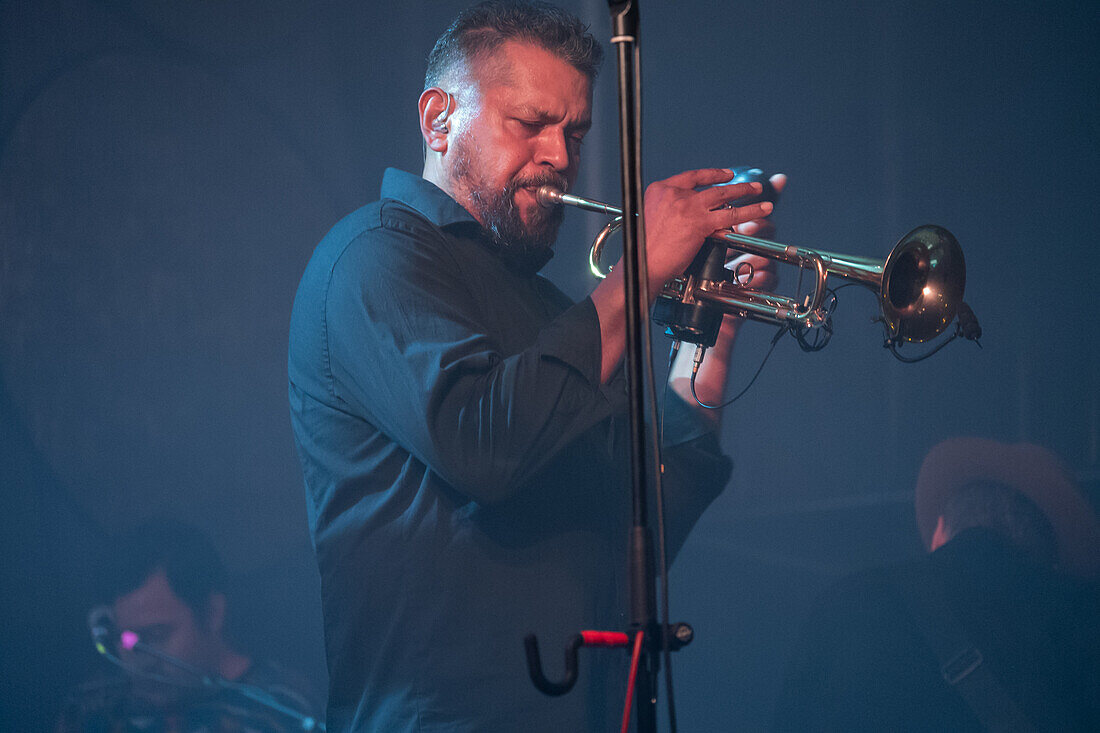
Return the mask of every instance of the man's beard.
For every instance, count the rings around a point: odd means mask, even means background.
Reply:
[[[550,172],[513,178],[501,189],[493,189],[485,184],[473,158],[463,144],[457,148],[452,176],[457,188],[465,188],[468,192],[471,211],[498,245],[527,254],[541,252],[552,247],[564,216],[563,206],[535,206],[528,224],[522,218],[514,196],[520,188],[528,188],[533,191],[543,185],[550,185],[564,191],[568,184],[563,176]]]

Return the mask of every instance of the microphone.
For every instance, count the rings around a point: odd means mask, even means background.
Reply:
[[[960,301],[957,311],[958,326],[961,333],[964,338],[974,341],[981,347],[979,339],[982,337],[982,329],[974,312],[968,304]]]
[[[101,605],[93,608],[88,612],[87,623],[97,652],[104,655],[108,654],[108,644],[112,644],[119,636],[117,627],[112,610],[107,605]]]

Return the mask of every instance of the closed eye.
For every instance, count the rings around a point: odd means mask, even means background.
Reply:
[[[543,125],[542,121],[535,121],[516,118],[516,121],[525,129],[532,132],[536,132],[542,129]]]

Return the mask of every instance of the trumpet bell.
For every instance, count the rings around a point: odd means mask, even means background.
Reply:
[[[956,239],[947,229],[934,225],[924,225],[913,230],[903,237],[891,252],[884,265],[880,294],[882,311],[893,339],[914,342],[924,342],[942,333],[955,317],[965,289],[965,263],[962,250]]]

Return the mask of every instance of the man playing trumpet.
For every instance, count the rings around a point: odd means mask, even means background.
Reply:
[[[579,19],[542,3],[487,2],[461,13],[432,50],[417,113],[426,153],[421,177],[387,169],[380,200],[347,216],[319,243],[299,286],[291,324],[289,366],[291,408],[321,576],[330,677],[328,720],[334,730],[423,731],[609,730],[618,720],[626,674],[615,654],[583,659],[579,689],[561,699],[544,698],[526,678],[521,640],[529,630],[562,643],[579,628],[624,628],[626,543],[631,508],[624,471],[625,388],[619,367],[625,344],[625,309],[621,266],[577,304],[536,273],[549,258],[563,212],[539,206],[534,192],[545,183],[567,191],[577,178],[582,141],[591,124],[591,89],[603,52]],[[708,234],[735,225],[758,231],[771,203],[724,209],[725,203],[760,191],[760,183],[710,187],[730,180],[730,170],[692,170],[648,186],[644,203],[650,293],[685,269]],[[666,405],[666,493],[674,549],[727,481],[731,464],[719,451],[715,423],[678,396]],[[699,373],[696,387],[703,401],[719,401],[737,325],[728,318],[718,345]],[[676,365],[672,389],[690,400],[685,367]],[[773,278],[768,261],[754,259],[755,286]]]

